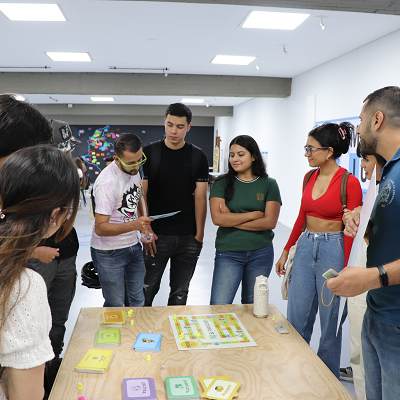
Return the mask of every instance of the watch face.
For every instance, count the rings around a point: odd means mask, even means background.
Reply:
[[[388,281],[388,277],[385,270],[382,266],[378,266],[377,268],[379,269],[381,285],[383,287],[387,287],[389,285]]]

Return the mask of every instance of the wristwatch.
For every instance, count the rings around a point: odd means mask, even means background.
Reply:
[[[379,266],[376,268],[378,268],[380,275],[381,286],[383,287],[387,287],[389,285],[388,278],[387,274],[383,266]]]

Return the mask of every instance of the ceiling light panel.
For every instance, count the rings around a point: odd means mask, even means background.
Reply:
[[[248,65],[256,59],[256,57],[246,56],[241,56],[221,55],[216,55],[212,61],[211,62],[211,63],[216,64],[239,65]]]
[[[114,98],[112,97],[99,97],[93,96],[95,97],[91,97],[89,98],[93,101],[102,102],[113,102],[114,100]]]
[[[203,99],[187,98],[183,98],[181,101],[181,103],[187,103],[200,104],[204,103],[205,100]]]
[[[54,61],[65,61],[86,62],[90,62],[91,60],[90,55],[87,53],[83,53],[63,52],[46,52],[47,55]]]
[[[66,21],[66,20],[60,9],[57,4],[36,4],[14,3],[0,3],[0,11],[4,13],[9,20],[16,21]]]
[[[288,13],[278,12],[256,11],[252,11],[248,17],[242,25],[242,28],[265,29],[288,30],[294,30],[311,15],[309,14]]]

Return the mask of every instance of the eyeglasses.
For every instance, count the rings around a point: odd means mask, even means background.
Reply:
[[[147,158],[143,152],[142,155],[143,159],[139,163],[131,164],[126,164],[117,156],[118,159],[124,167],[128,169],[132,169],[139,166],[139,167],[143,165],[146,162]]]
[[[329,147],[322,147],[316,148],[305,146],[304,147],[304,151],[308,154],[306,155],[311,156],[313,151],[322,149],[325,150],[329,149]]]

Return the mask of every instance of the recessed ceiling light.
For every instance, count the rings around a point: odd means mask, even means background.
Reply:
[[[0,9],[6,16],[8,18],[13,21],[67,21],[59,8],[57,4],[37,4],[15,3],[0,3]]]
[[[89,62],[92,60],[91,59],[88,53],[82,52],[78,53],[68,52],[46,52],[47,55],[54,61],[66,61],[85,62]]]
[[[291,30],[295,29],[311,15],[309,14],[288,13],[278,12],[256,11],[252,11],[245,21],[242,25],[242,28],[268,29]]]
[[[222,55],[218,55],[214,57],[214,58],[211,62],[211,63],[216,64],[220,64],[239,65],[248,65],[256,59],[256,57],[246,56],[238,56]]]
[[[114,101],[114,98],[112,97],[91,97],[89,98],[93,101],[104,102],[110,102]]]
[[[199,104],[204,103],[204,99],[185,98],[184,97],[181,101],[181,103],[194,103]]]

